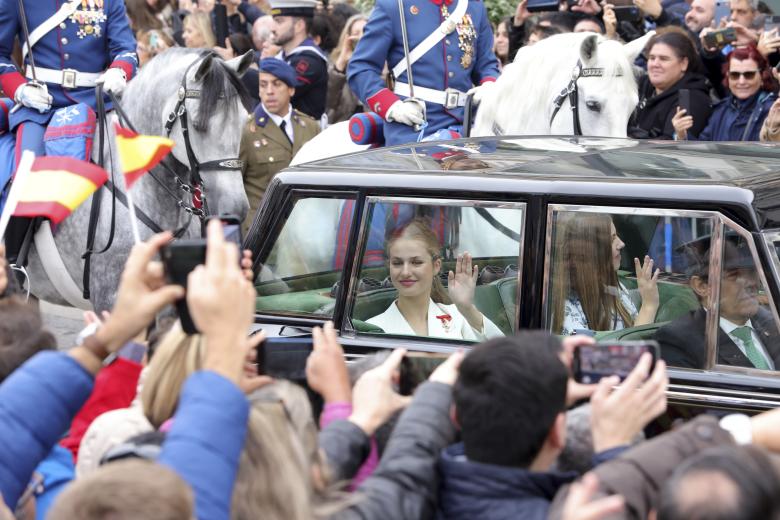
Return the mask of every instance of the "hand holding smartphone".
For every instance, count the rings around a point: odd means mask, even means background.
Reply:
[[[575,348],[572,367],[575,381],[585,384],[593,384],[605,377],[616,375],[622,380],[626,378],[638,363],[640,358],[646,351],[652,355],[651,371],[660,356],[660,351],[658,343],[652,340],[644,341],[625,341],[601,342],[589,345],[581,345]]]

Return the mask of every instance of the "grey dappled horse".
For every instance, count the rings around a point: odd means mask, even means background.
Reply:
[[[186,70],[187,91],[201,90],[200,97],[187,97],[186,106],[189,117],[190,139],[195,157],[199,163],[238,157],[240,134],[248,113],[243,103],[242,95],[234,88],[235,74],[241,75],[252,62],[251,54],[225,62],[212,55],[204,57],[202,50],[173,48],[151,60],[127,86],[120,104],[140,135],[166,135],[164,124],[178,101],[177,95]],[[92,256],[90,273],[91,302],[96,310],[111,309],[123,266],[133,244],[128,209],[116,200],[116,226],[113,244],[107,253]],[[242,221],[249,210],[240,170],[224,170],[200,171],[210,214],[236,214]],[[149,175],[144,175],[133,186],[132,193],[136,206],[163,229],[172,230],[187,224],[188,214],[179,208],[171,194]],[[68,272],[80,288],[82,283],[87,231],[91,202],[87,201],[59,226],[55,233],[55,242]],[[56,290],[45,273],[37,250],[33,247],[30,253],[28,269],[32,293],[40,299],[61,304],[68,304]],[[176,122],[169,137],[176,143],[172,152],[174,169],[179,177],[186,182],[189,178],[188,159],[182,135],[181,123]],[[103,187],[101,209],[96,232],[94,250],[101,250],[109,238],[112,206],[111,192]],[[106,170],[118,172],[118,158],[114,141],[113,114],[109,114],[109,133],[104,154]],[[187,196],[178,186],[172,173],[158,166],[152,172],[171,192],[182,198]],[[199,218],[191,218],[184,237],[199,237],[201,230]],[[145,240],[154,232],[139,221],[140,237]],[[93,158],[97,163],[98,150],[98,127],[93,148]],[[122,182],[117,182],[117,189],[121,191]]]

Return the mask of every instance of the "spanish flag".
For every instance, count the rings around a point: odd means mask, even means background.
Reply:
[[[117,124],[116,129],[116,139],[119,152],[120,164],[125,176],[125,181],[128,188],[142,175],[156,166],[170,151],[175,143],[171,140],[164,137],[140,135]]]
[[[90,163],[68,157],[43,156],[35,159],[29,172],[20,181],[18,202],[12,215],[28,217],[45,216],[55,223],[59,223],[107,181],[108,175],[104,169]]]

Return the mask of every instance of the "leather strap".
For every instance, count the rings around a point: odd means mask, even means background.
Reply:
[[[465,14],[468,6],[469,0],[458,0],[456,7],[449,17],[443,21],[437,29],[426,37],[423,41],[410,51],[409,56],[409,67],[417,61],[446,36],[455,30],[458,22]],[[407,62],[405,57],[392,68],[393,77],[398,78],[406,71]],[[418,88],[415,84],[415,95]]]
[[[73,0],[70,2],[64,3],[56,13],[46,20],[40,25],[30,32],[29,41],[24,43],[22,50],[22,62],[24,62],[25,58],[29,51],[38,41],[75,12],[80,4],[80,0]],[[37,67],[36,72],[42,70]]]

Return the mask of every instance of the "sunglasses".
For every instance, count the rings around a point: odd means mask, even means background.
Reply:
[[[749,81],[753,80],[760,71],[756,70],[746,71],[741,72],[735,71],[729,71],[728,76],[730,80],[737,80],[742,76]]]

